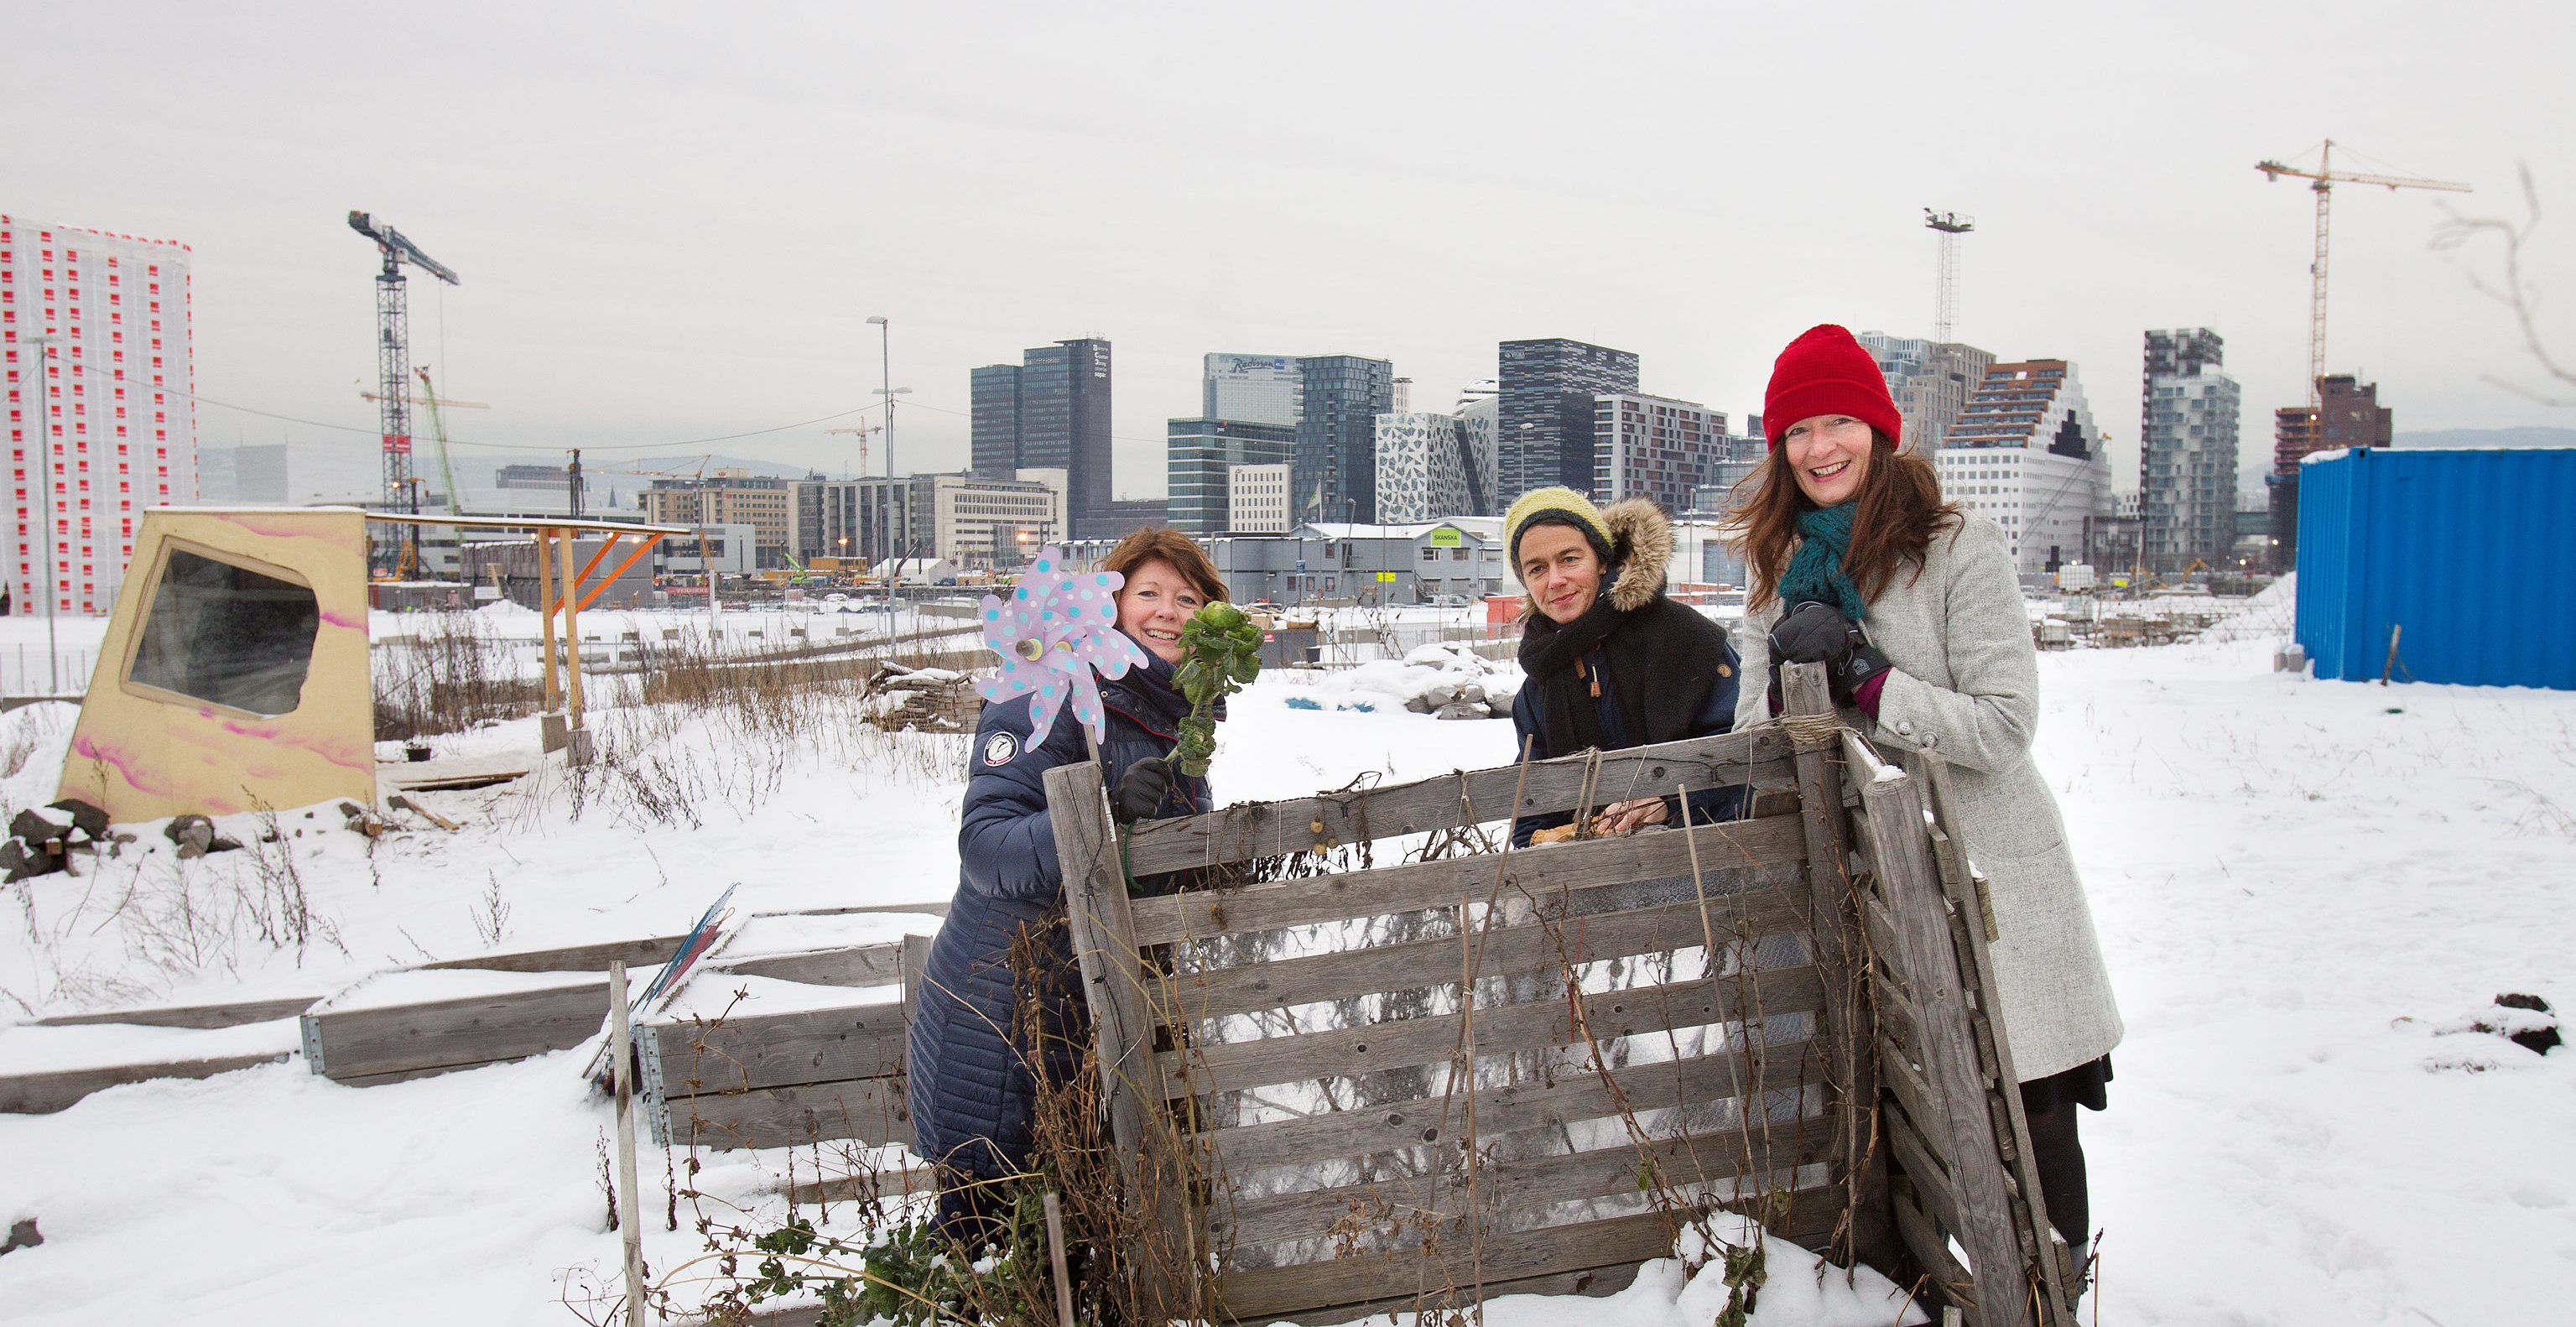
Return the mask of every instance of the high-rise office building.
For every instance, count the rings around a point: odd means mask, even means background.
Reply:
[[[1396,410],[1377,416],[1374,422],[1378,522],[1386,524],[1414,524],[1452,517],[1485,515],[1491,507],[1491,454],[1479,449],[1478,437],[1490,438],[1490,432],[1472,433],[1466,417],[1454,412]]]
[[[2073,368],[2064,360],[2036,360],[1992,365],[1933,459],[1946,498],[2001,525],[2022,575],[2037,577],[2084,558],[2089,526],[2096,514],[2110,510],[2112,477],[2101,434],[2094,422]]]
[[[2236,479],[2241,403],[2240,385],[2220,371],[2224,342],[2215,332],[2202,328],[2145,332],[2140,443],[2140,484],[2144,558],[2151,569],[2168,574],[2185,572],[2195,561],[2218,565],[2231,553],[2235,539]]]
[[[0,214],[0,395],[5,395],[6,437],[14,476],[7,582],[16,614],[40,613],[48,595],[58,612],[108,612],[126,575],[138,515],[147,506],[194,503],[198,497],[189,249],[186,245],[57,225]],[[51,549],[52,585],[44,586],[48,545]],[[51,344],[48,359],[36,338]]]
[[[2360,384],[2354,375],[2330,375],[2318,380],[2319,405],[2280,408],[2275,413],[2275,440],[2272,469],[2265,479],[2270,511],[2271,569],[2285,572],[2295,565],[2299,463],[2304,457],[2326,449],[2390,446],[2393,436],[2393,410],[2377,404],[2377,384]]]
[[[970,469],[976,474],[999,479],[1014,474],[1021,464],[1021,390],[1023,370],[1019,365],[1000,364],[976,367],[970,371]]]
[[[1232,533],[1288,533],[1294,526],[1290,513],[1291,464],[1283,463],[1236,465],[1229,472],[1227,530]]]
[[[1202,417],[1294,428],[1302,416],[1304,373],[1299,356],[1212,353],[1204,356]]]
[[[1897,337],[1874,331],[1861,333],[1856,340],[1873,354],[1902,415],[1904,435],[1898,443],[1927,456],[1939,451],[1948,432],[1995,361],[1993,353],[1961,343]]]
[[[976,368],[970,376],[972,414],[970,437],[972,472],[989,478],[1008,479],[1024,468],[1065,470],[1071,538],[1093,537],[1093,526],[1107,524],[1112,495],[1111,407],[1112,394],[1111,347],[1106,339],[1086,338],[1025,350],[1021,366],[997,365]]]
[[[1603,503],[1634,497],[1649,499],[1668,514],[1677,515],[1690,509],[1694,493],[1726,453],[1726,414],[1693,402],[1632,392],[1602,394],[1595,397],[1595,471],[1589,490]]]
[[[1172,527],[1197,538],[1222,533],[1230,528],[1235,470],[1242,467],[1288,463],[1295,449],[1296,433],[1294,427],[1217,418],[1169,420],[1167,426],[1167,519]]]
[[[1458,421],[1464,455],[1473,472],[1477,506],[1466,514],[1486,516],[1501,515],[1499,437],[1499,386],[1493,379],[1475,381],[1463,389],[1452,414]]]
[[[1639,357],[1634,353],[1561,338],[1501,342],[1499,353],[1498,502],[1507,504],[1529,489],[1558,484],[1587,493],[1595,482],[1595,396],[1637,391],[1639,383]]]
[[[1357,355],[1303,356],[1300,363],[1302,403],[1293,458],[1300,519],[1368,523],[1377,521],[1375,417],[1392,409],[1394,376],[1391,362]]]

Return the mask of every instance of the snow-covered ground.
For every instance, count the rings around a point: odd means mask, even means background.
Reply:
[[[2541,1057],[2491,1035],[2446,1031],[2504,990],[2576,998],[2576,694],[2316,682],[2270,671],[2279,622],[2264,620],[2200,645],[2044,655],[2039,761],[2059,791],[2129,1028],[2108,1113],[2086,1116],[2106,1323],[2531,1324],[2569,1322],[2576,1269],[2576,1050]],[[627,787],[585,788],[581,815],[561,774],[434,799],[465,831],[406,828],[368,847],[330,812],[279,816],[326,935],[282,949],[221,900],[254,869],[243,852],[178,864],[155,832],[92,875],[13,885],[0,950],[0,1019],[135,1003],[334,993],[383,967],[469,953],[675,931],[735,881],[742,911],[924,900],[951,892],[963,738],[877,735],[842,722],[776,739],[697,714],[630,732],[694,798],[696,825]],[[569,1054],[361,1091],[314,1078],[298,1060],[201,1081],[116,1087],[55,1116],[0,1116],[0,1221],[37,1216],[47,1243],[0,1257],[0,1301],[11,1324],[178,1318],[209,1322],[566,1323],[560,1285],[614,1279],[598,1152],[611,1122]],[[1213,778],[1227,800],[1298,795],[1373,771],[1398,780],[1509,760],[1510,724],[1333,706],[1328,679],[1280,674],[1235,699]],[[0,717],[0,790],[15,808],[49,791],[63,715],[41,707]],[[1575,1302],[1582,1319],[1643,1327],[1707,1322],[1715,1306],[1661,1270],[1615,1300]],[[0,1074],[97,1057],[111,1030],[0,1028]],[[710,1154],[700,1189],[775,1214],[776,1155]],[[679,1233],[663,1231],[666,1158],[644,1153],[648,1260],[673,1268],[699,1248],[683,1202]],[[1494,1322],[1561,1321],[1564,1305],[1498,1305]],[[1821,1321],[1779,1297],[1757,1323]],[[452,744],[534,743],[522,726]],[[276,1041],[274,1028],[233,1034],[256,1049]]]

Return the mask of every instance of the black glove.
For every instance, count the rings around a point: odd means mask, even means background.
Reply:
[[[1858,688],[1889,666],[1887,658],[1870,645],[1858,626],[1829,604],[1811,601],[1797,605],[1774,625],[1767,639],[1776,665],[1790,663],[1821,663],[1827,665],[1830,696],[1839,704],[1851,705]]]
[[[1119,777],[1112,796],[1112,804],[1118,820],[1123,823],[1154,818],[1168,796],[1173,784],[1172,768],[1164,758],[1147,758],[1130,765]]]

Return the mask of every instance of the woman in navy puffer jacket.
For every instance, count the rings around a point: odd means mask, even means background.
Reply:
[[[1088,1025],[1065,924],[1063,882],[1043,785],[1047,770],[1088,758],[1086,734],[1068,710],[1056,719],[1042,744],[1030,750],[1030,701],[1025,696],[984,706],[972,748],[959,837],[960,886],[928,959],[908,1044],[909,1099],[918,1153],[940,1169],[940,1227],[971,1245],[1000,1232],[983,1227],[985,1217],[1006,1217],[1010,1196],[992,1182],[1026,1170],[1034,1147],[1030,1123],[1039,1072],[1060,1083],[1076,1073]],[[1224,599],[1225,586],[1204,553],[1184,535],[1167,528],[1141,530],[1122,540],[1100,566],[1123,575],[1117,625],[1152,657],[1152,665],[1100,683],[1106,725],[1098,756],[1122,819],[1156,818],[1203,812],[1213,804],[1206,784],[1165,764],[1189,704],[1171,684],[1182,625],[1203,603]],[[1020,951],[1035,963],[1014,963],[1015,943],[1024,932],[1032,942]]]

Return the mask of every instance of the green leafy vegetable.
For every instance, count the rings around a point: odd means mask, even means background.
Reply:
[[[1214,705],[1256,678],[1260,668],[1259,650],[1263,640],[1262,628],[1235,605],[1221,601],[1205,605],[1185,623],[1180,637],[1183,654],[1173,680],[1193,707],[1181,724],[1174,759],[1182,771],[1193,776],[1205,776],[1214,752]]]

